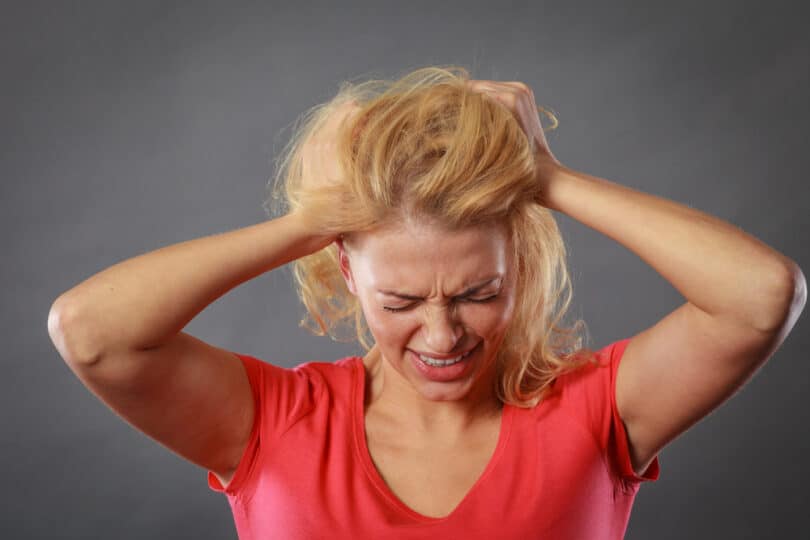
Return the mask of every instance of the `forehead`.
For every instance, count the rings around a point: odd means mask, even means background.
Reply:
[[[364,233],[353,238],[351,259],[353,267],[361,272],[370,285],[388,289],[431,288],[438,282],[442,287],[455,288],[498,274],[506,275],[510,262],[509,252],[510,246],[506,227],[501,225],[484,225],[455,230],[450,230],[434,225],[411,223],[392,228]]]

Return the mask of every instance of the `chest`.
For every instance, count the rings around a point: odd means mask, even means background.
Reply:
[[[366,421],[366,441],[369,454],[377,472],[394,496],[407,507],[420,514],[431,517],[444,517],[451,514],[473,488],[486,469],[498,444],[500,422],[493,422],[482,426],[463,440],[454,443],[399,433],[389,425],[377,424],[372,418]]]

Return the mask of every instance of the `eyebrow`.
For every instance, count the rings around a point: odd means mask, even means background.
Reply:
[[[499,275],[488,278],[469,287],[464,291],[455,297],[462,297],[470,295],[485,287],[485,286],[498,279],[502,279],[503,276]],[[406,294],[391,290],[383,289],[378,289],[378,292],[391,296],[395,296],[403,299],[412,300],[419,300],[423,299],[422,297],[413,295]]]

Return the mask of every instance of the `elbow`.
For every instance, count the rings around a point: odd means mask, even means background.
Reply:
[[[806,279],[800,267],[793,261],[791,261],[791,273],[792,279],[790,288],[792,291],[790,305],[790,317],[792,317],[794,323],[803,310],[807,299],[807,286]]]
[[[49,336],[55,347],[65,362],[76,365],[88,365],[94,363],[100,356],[99,352],[91,345],[93,341],[91,337],[92,329],[81,322],[80,315],[74,305],[65,301],[60,297],[54,302],[49,311],[47,319],[47,327]]]
[[[784,336],[791,330],[804,308],[807,298],[807,288],[806,279],[801,269],[795,261],[788,259],[769,296],[772,300],[771,308],[762,314],[762,318],[758,321],[757,328],[762,331],[769,333],[776,333]]]

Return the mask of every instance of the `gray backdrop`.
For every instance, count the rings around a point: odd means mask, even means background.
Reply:
[[[51,303],[60,293],[115,262],[172,243],[248,225],[266,218],[261,206],[274,158],[299,112],[332,96],[341,80],[367,75],[390,77],[423,65],[459,63],[471,68],[474,78],[524,81],[534,89],[538,103],[556,110],[561,124],[548,143],[565,165],[690,205],[730,221],[796,260],[810,274],[807,234],[810,41],[804,2],[494,2],[360,2],[339,6],[332,2],[173,3],[143,1],[5,2],[0,23],[0,136],[3,255],[1,312],[6,350],[2,380],[2,457],[5,485],[0,504],[1,538],[236,538],[226,497],[208,490],[204,470],[182,460],[121,420],[84,388],[63,362],[47,336],[46,319]],[[810,528],[808,513],[808,336],[806,320],[800,320],[781,349],[741,392],[662,451],[660,480],[641,486],[628,529],[630,539],[791,538]],[[684,300],[668,283],[632,253],[600,234],[558,214],[569,249],[575,296],[572,314],[588,321],[594,347],[628,336],[653,324]],[[185,330],[211,343],[285,366],[359,353],[358,348],[311,336],[297,325],[301,313],[287,267],[239,286],[202,312]]]

